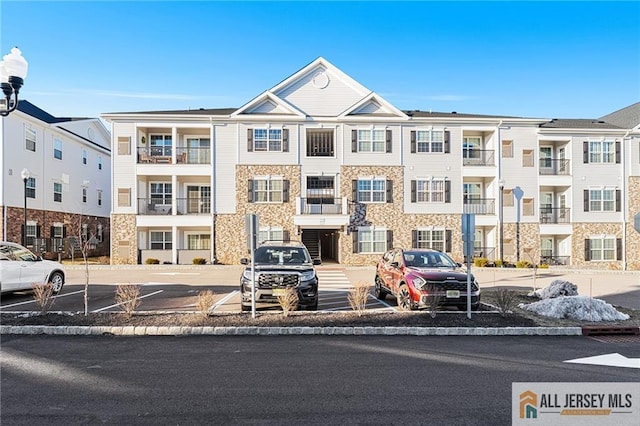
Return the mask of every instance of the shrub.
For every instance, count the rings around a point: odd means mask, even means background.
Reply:
[[[545,263],[541,263],[539,266],[540,269],[548,269],[549,267],[549,265]]]
[[[442,297],[439,293],[440,289],[436,285],[432,284],[428,284],[426,288],[428,294],[426,297],[426,303],[429,313],[432,318],[435,318],[437,309],[441,302]]]
[[[359,317],[365,311],[369,293],[370,284],[364,281],[358,281],[354,287],[349,291],[348,298],[350,305],[353,310],[357,311]]]
[[[202,258],[193,258],[192,262],[196,265],[205,265],[207,263],[206,259]]]
[[[151,258],[147,258],[145,262],[147,264],[158,264],[160,263],[159,259]]]
[[[296,310],[298,306],[299,299],[298,294],[296,289],[292,287],[288,287],[284,290],[284,294],[278,295],[277,300],[283,311],[284,316],[287,317],[289,313]]]
[[[515,291],[503,288],[501,288],[495,291],[495,300],[498,310],[503,317],[508,313],[512,312],[516,304],[516,297],[517,293]]]
[[[488,259],[483,257],[477,257],[479,258],[474,258],[474,266],[479,267],[483,267],[487,265],[488,261]]]
[[[98,262],[101,264],[110,264],[110,257],[108,256],[101,256],[98,258]]]
[[[196,305],[198,310],[204,318],[208,317],[210,311],[214,304],[215,300],[215,294],[210,290],[199,291]]]
[[[516,268],[527,268],[531,267],[531,265],[529,261],[523,260],[521,260],[516,262]]]
[[[33,292],[33,297],[36,303],[40,308],[41,313],[44,314],[48,311],[53,304],[55,300],[52,296],[53,296],[53,286],[51,283],[43,284],[37,284],[32,284]]]
[[[116,288],[115,300],[118,305],[120,305],[125,314],[130,317],[138,306],[140,305],[139,294],[140,296],[140,286],[133,284],[118,284]]]
[[[503,261],[499,259],[497,259],[496,261],[495,259],[495,263],[494,261],[496,267],[502,267],[503,265]]]

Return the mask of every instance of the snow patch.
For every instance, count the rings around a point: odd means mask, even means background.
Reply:
[[[543,289],[534,291],[528,294],[531,297],[537,297],[541,299],[545,299],[556,298],[562,296],[578,296],[577,286],[569,281],[559,280],[554,280],[548,286]]]
[[[625,320],[629,319],[629,315],[619,312],[611,305],[600,299],[593,299],[587,296],[562,296],[558,297],[545,299],[529,304],[519,304],[518,306],[522,309],[534,312],[540,315],[550,317],[599,322],[602,321],[612,321]]]

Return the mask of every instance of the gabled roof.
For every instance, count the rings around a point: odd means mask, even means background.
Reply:
[[[307,116],[302,112],[277,96],[270,91],[266,91],[238,109],[230,115],[234,116],[250,114],[267,115],[288,115],[303,118]]]
[[[385,100],[381,97],[374,93],[370,93],[369,95],[363,98],[354,105],[339,115],[340,118],[357,116],[362,117],[392,117],[407,118],[406,114]]]
[[[84,120],[91,119],[84,117],[56,117],[43,110],[26,100],[19,100],[17,109],[22,112],[35,118],[39,120],[50,124],[55,123],[67,122],[69,121]]]
[[[631,105],[599,118],[601,120],[615,125],[622,128],[628,129],[632,129],[639,125],[640,125],[640,102]]]
[[[552,119],[551,121],[541,124],[539,128],[578,129],[610,129],[615,130],[624,129],[624,128],[611,124],[599,119]]]

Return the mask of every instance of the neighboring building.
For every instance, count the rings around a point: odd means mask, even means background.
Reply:
[[[239,108],[117,113],[102,114],[112,125],[113,161],[112,264],[144,263],[149,257],[172,263],[191,263],[194,257],[232,265],[246,255],[245,215],[259,214],[260,239],[300,238],[314,255],[343,264],[372,264],[391,246],[438,248],[463,261],[462,213],[475,213],[475,256],[495,260],[571,265],[589,268],[640,269],[640,236],[633,228],[633,216],[640,211],[640,103],[598,120],[557,120],[400,110],[366,88],[321,57]],[[513,198],[522,189],[520,203]]]
[[[2,165],[0,206],[2,213],[0,231],[1,239],[22,244],[26,237],[26,245],[37,253],[49,258],[64,258],[78,255],[77,244],[82,238],[96,244],[90,255],[109,255],[109,247],[111,196],[111,169],[110,134],[99,118],[61,118],[53,116],[25,100],[20,100],[17,109],[6,117],[2,117],[0,131],[2,146],[0,161]],[[22,176],[22,169],[28,169],[30,176],[25,185]],[[26,202],[26,230],[25,226],[25,198]]]

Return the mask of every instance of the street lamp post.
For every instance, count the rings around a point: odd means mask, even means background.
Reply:
[[[22,241],[22,245],[26,247],[27,245],[27,183],[30,177],[30,173],[28,169],[24,168],[21,173],[21,176],[24,183],[24,217]]]
[[[0,63],[0,86],[4,95],[3,108],[0,109],[0,116],[7,116],[18,107],[18,93],[23,84],[27,74],[28,64],[17,47],[14,47],[9,54],[5,55]]]
[[[499,233],[500,231],[499,238],[499,249],[500,253],[501,267],[504,267],[504,216],[503,218],[504,212],[504,189],[505,181],[501,178],[498,183],[499,185]]]

